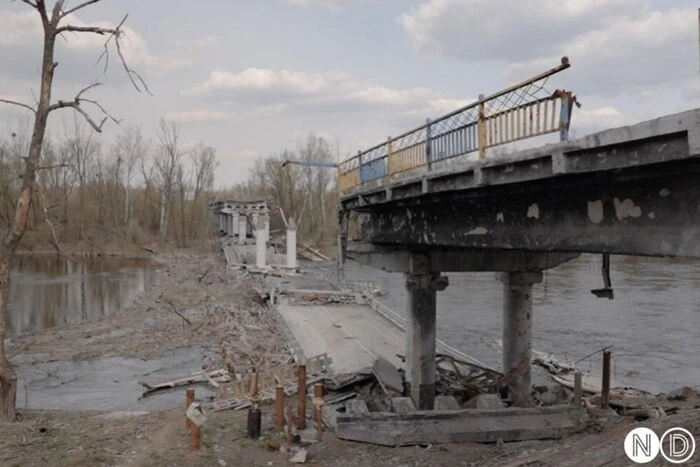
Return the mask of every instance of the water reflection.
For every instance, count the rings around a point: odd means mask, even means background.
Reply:
[[[13,258],[9,297],[9,314],[7,322],[9,335],[14,336],[58,326],[99,319],[116,311],[127,305],[135,295],[151,285],[154,277],[150,262],[145,259],[93,258],[75,261],[55,256],[41,255],[18,255]]]

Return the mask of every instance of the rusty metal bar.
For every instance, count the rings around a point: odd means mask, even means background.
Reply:
[[[601,400],[600,404],[602,409],[607,409],[609,405],[610,393],[610,381],[611,359],[611,351],[606,349],[603,353],[603,366],[602,385]]]
[[[300,431],[306,428],[306,397],[307,393],[306,378],[306,366],[305,362],[298,365],[298,414],[297,427]]]
[[[284,403],[285,397],[284,388],[281,384],[276,387],[276,394],[275,403],[276,413],[276,421],[275,425],[277,429],[283,429],[285,421],[284,408]]]

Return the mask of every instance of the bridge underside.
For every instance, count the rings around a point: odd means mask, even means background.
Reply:
[[[563,176],[547,180],[465,191],[449,192],[374,206],[371,210],[360,208],[353,214],[357,235],[348,245],[348,255],[355,257],[368,251],[362,244],[397,248],[404,251],[422,252],[469,249],[484,250],[518,250],[530,252],[582,252],[636,255],[700,257],[700,160],[686,160],[582,176]]]
[[[530,405],[530,373],[532,318],[532,286],[542,280],[542,272],[586,252],[634,255],[700,257],[700,109],[631,126],[599,133],[576,141],[542,147],[487,161],[456,161],[365,184],[342,194],[340,205],[342,259],[348,258],[382,269],[406,273],[408,299],[406,336],[407,376],[414,402],[423,410],[433,407],[435,384],[436,293],[449,285],[443,271],[500,271],[504,287],[503,368],[513,378],[508,390],[515,405]]]

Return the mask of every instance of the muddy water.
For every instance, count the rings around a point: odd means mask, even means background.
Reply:
[[[10,337],[58,326],[96,320],[115,312],[127,305],[135,295],[151,286],[155,276],[151,263],[145,259],[93,258],[76,261],[49,255],[21,255],[13,258],[9,298],[8,332]]]
[[[654,392],[659,392],[683,385],[700,386],[700,261],[654,258],[612,257],[611,271],[615,300],[598,299],[589,291],[603,286],[599,256],[586,255],[547,272],[543,283],[534,287],[533,346],[535,350],[566,357],[575,360],[605,346],[613,345],[613,378],[620,384],[631,385]],[[489,364],[500,367],[503,292],[501,283],[493,273],[450,273],[450,287],[438,294],[438,336],[448,343]],[[391,274],[349,262],[345,271],[349,281],[377,281],[388,295],[385,300],[392,309],[403,314],[406,304],[404,281],[402,274]],[[579,364],[584,368],[598,372],[601,358],[600,354]]]

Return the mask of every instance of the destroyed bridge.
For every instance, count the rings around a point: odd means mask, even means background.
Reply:
[[[408,299],[406,314],[406,374],[414,404],[420,409],[434,409],[436,350],[436,293],[449,286],[442,272],[499,271],[504,286],[503,371],[514,376],[509,392],[516,405],[526,405],[530,387],[532,286],[542,280],[543,272],[585,253],[661,256],[700,257],[700,108],[569,141],[568,132],[576,99],[569,91],[546,91],[546,78],[569,67],[565,58],[561,66],[442,117],[360,153],[338,165],[341,265],[346,258],[389,271],[405,273]],[[551,133],[560,133],[560,143],[497,155],[492,148]]]

